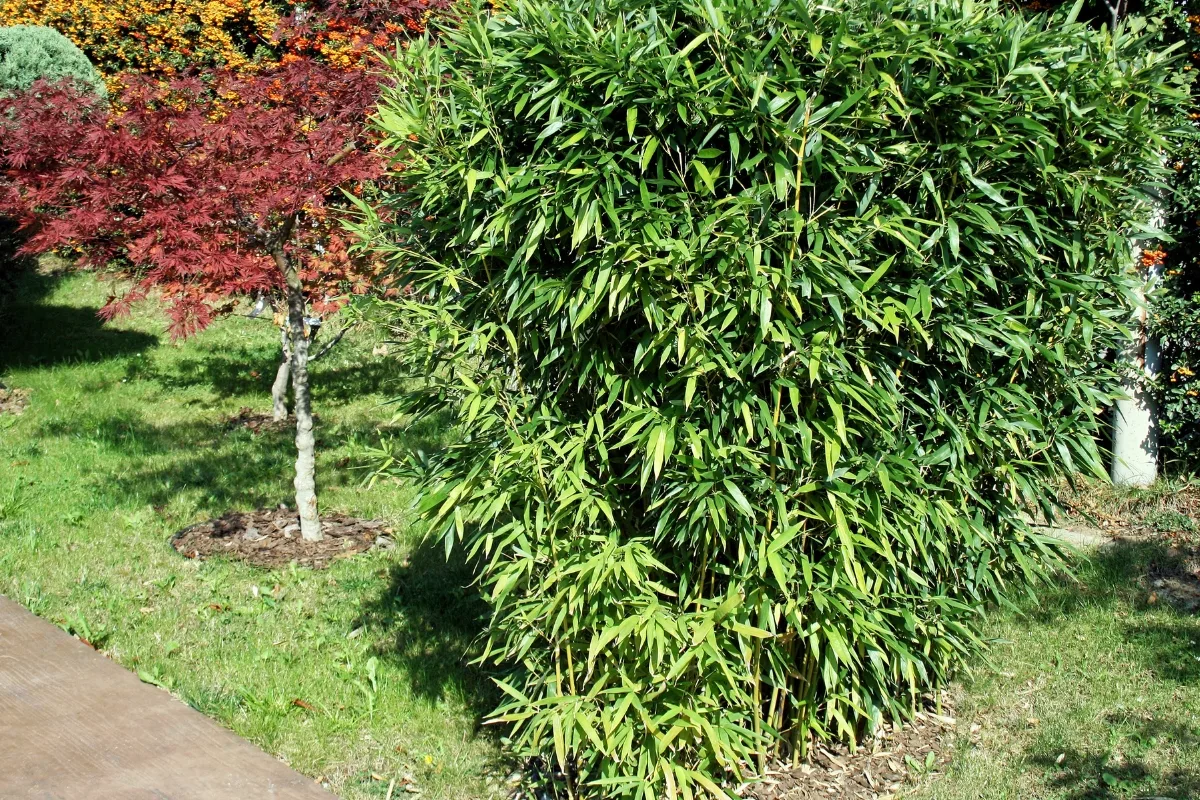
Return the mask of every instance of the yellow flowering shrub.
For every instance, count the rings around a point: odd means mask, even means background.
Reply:
[[[0,4],[0,27],[21,24],[43,25],[57,29],[78,45],[102,73],[110,74],[124,70],[171,73],[190,65],[217,65],[240,69],[252,66],[260,57],[269,56],[270,39],[280,19],[280,9],[269,0],[3,0]]]

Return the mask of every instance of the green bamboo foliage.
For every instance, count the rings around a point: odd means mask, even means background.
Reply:
[[[1129,238],[1164,145],[1169,62],[1136,31],[1096,32],[1068,17],[1020,19],[994,1],[514,0],[433,42],[415,42],[390,64],[397,78],[377,114],[387,147],[397,153],[402,187],[358,223],[416,288],[396,310],[416,336],[430,390],[412,410],[456,409],[462,441],[419,463],[425,482],[420,508],[449,547],[462,540],[483,566],[479,582],[493,610],[480,660],[495,668],[506,699],[496,712],[515,755],[543,757],[561,794],[571,797],[721,798],[775,757],[802,758],[814,738],[858,739],[883,719],[901,718],[979,647],[979,611],[1036,582],[1057,559],[1056,549],[1022,522],[1022,510],[1047,504],[1048,486],[1070,471],[1103,472],[1095,445],[1099,410],[1113,399],[1118,378],[1105,360],[1128,317]]]

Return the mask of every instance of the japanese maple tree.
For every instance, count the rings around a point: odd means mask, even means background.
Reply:
[[[371,265],[351,256],[332,212],[350,190],[380,174],[381,164],[363,130],[375,103],[379,79],[363,69],[340,69],[313,58],[293,55],[271,70],[251,75],[223,72],[164,80],[132,75],[123,76],[124,90],[113,107],[66,84],[36,86],[29,92],[0,100],[0,213],[16,217],[30,235],[23,248],[32,253],[67,247],[81,253],[81,263],[128,279],[128,290],[111,298],[101,313],[110,319],[155,290],[167,304],[172,336],[196,334],[240,297],[279,296],[286,304],[284,377],[290,372],[296,415],[296,500],[303,538],[321,539],[315,484],[314,442],[308,367],[318,316],[374,281]]]

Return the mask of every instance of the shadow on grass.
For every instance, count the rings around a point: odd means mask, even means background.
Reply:
[[[155,425],[137,412],[113,410],[102,413],[74,413],[54,416],[40,425],[35,435],[40,447],[50,447],[55,439],[84,440],[122,457],[125,467],[119,474],[93,476],[90,483],[96,494],[119,505],[165,507],[183,493],[198,500],[201,512],[215,516],[230,511],[294,503],[292,483],[295,454],[294,433],[289,429],[254,432],[221,419],[199,419]],[[352,425],[318,422],[316,429],[319,487],[327,488],[357,483],[362,477],[349,469],[351,461],[343,454],[348,445],[375,437],[379,426],[366,420]]]
[[[15,290],[6,303],[5,313],[0,318],[0,338],[7,343],[0,351],[0,372],[11,368],[52,366],[60,364],[104,361],[141,352],[160,343],[158,337],[142,332],[123,330],[104,324],[94,309],[71,306],[46,305],[42,301],[52,290],[57,277],[24,268],[16,280]]]
[[[16,252],[22,241],[15,221],[0,216],[0,325],[8,304],[16,293],[25,274],[33,268],[33,260],[25,256],[19,256]]]
[[[126,380],[151,380],[166,389],[182,389],[199,388],[211,391],[221,399],[259,391],[268,397],[279,359],[277,331],[267,326],[256,339],[258,344],[223,348],[220,352],[210,352],[201,357],[188,357],[177,360],[165,369],[153,363],[130,363],[126,369]],[[345,359],[334,360],[334,353],[351,346],[343,341],[327,358],[317,361],[311,368],[313,401],[315,405],[352,401],[362,397],[379,393],[395,381],[395,365],[363,353],[361,361],[346,363]]]
[[[1026,612],[1030,618],[1043,625],[1052,625],[1062,618],[1089,609],[1115,610],[1122,605],[1141,611],[1148,611],[1150,593],[1146,581],[1149,572],[1180,571],[1185,570],[1186,556],[1175,548],[1153,540],[1120,540],[1083,559],[1077,567],[1075,580],[1064,578],[1058,586],[1040,593],[1038,606]],[[1162,679],[1185,685],[1200,685],[1200,647],[1195,640],[1200,625],[1197,616],[1172,612],[1160,601],[1164,613],[1151,616],[1130,614],[1121,625],[1125,640],[1146,668]]]
[[[165,506],[184,492],[202,499],[202,511],[216,516],[227,511],[273,505],[289,500],[290,467],[294,449],[285,433],[256,435],[244,430],[231,430],[221,421],[201,420],[154,426],[137,413],[113,412],[100,415],[83,414],[52,419],[42,424],[36,434],[42,444],[57,438],[83,439],[122,456],[126,467],[117,475],[94,476],[90,482],[96,494],[122,506]]]
[[[1151,719],[1132,725],[1127,721],[1110,721],[1114,729],[1120,729],[1127,744],[1120,754],[1110,751],[1083,751],[1072,748],[1057,753],[1041,752],[1032,755],[1029,762],[1046,771],[1050,778],[1050,785],[1061,791],[1063,800],[1125,800],[1134,796],[1146,800],[1189,800],[1200,797],[1200,772],[1188,769],[1155,770],[1146,758],[1149,750],[1161,746],[1169,746],[1185,751],[1200,747],[1200,730],[1193,724]]]
[[[390,567],[386,585],[374,600],[367,602],[358,624],[369,626],[387,634],[377,655],[405,664],[412,677],[414,691],[424,696],[442,700],[452,691],[479,719],[491,711],[499,701],[499,692],[480,668],[470,663],[472,653],[478,651],[489,610],[473,583],[476,571],[463,557],[460,549],[455,549],[448,560],[441,542],[424,541],[403,562]]]
[[[1124,652],[1162,684],[1192,687],[1200,685],[1200,618],[1165,607],[1162,601],[1152,608],[1146,575],[1155,571],[1183,568],[1185,555],[1165,544],[1151,540],[1118,541],[1081,560],[1074,580],[1065,579],[1056,587],[1042,592],[1037,607],[1027,610],[1027,617],[1038,625],[1055,626],[1065,617],[1097,610],[1116,615]],[[1200,750],[1200,722],[1183,712],[1175,718],[1118,710],[1105,717],[1112,743],[1106,748],[1058,748],[1030,753],[1027,762],[1043,770],[1064,800],[1117,800],[1135,797],[1174,800],[1200,798],[1200,771],[1190,767],[1163,769],[1148,756],[1158,747],[1185,753]]]

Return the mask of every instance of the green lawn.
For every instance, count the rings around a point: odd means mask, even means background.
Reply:
[[[387,360],[366,357],[377,342],[363,332],[313,370],[321,452],[319,470],[325,508],[392,521],[400,547],[336,563],[329,571],[263,571],[232,563],[196,563],[180,558],[166,544],[170,534],[186,524],[234,509],[289,501],[292,450],[289,435],[228,430],[223,422],[245,405],[267,411],[277,340],[269,323],[229,318],[193,340],[174,345],[163,336],[163,320],[152,308],[102,327],[93,314],[108,292],[92,278],[29,275],[0,317],[0,379],[31,391],[31,407],[20,417],[0,417],[0,592],[101,645],[105,652],[313,777],[323,776],[344,798],[384,797],[390,780],[411,774],[427,799],[501,797],[497,743],[477,725],[495,695],[462,656],[479,630],[480,612],[463,569],[447,566],[438,548],[421,548],[407,515],[411,490],[393,483],[365,490],[352,467],[390,421]],[[989,631],[999,642],[965,681],[958,709],[962,738],[948,774],[923,783],[913,795],[926,800],[1200,797],[1200,620],[1148,605],[1138,579],[1145,563],[1164,554],[1148,546],[1115,550],[1079,567],[1080,584],[1063,581],[1022,613],[995,614]],[[442,431],[393,429],[390,435],[437,442]]]
[[[193,340],[174,345],[163,335],[164,321],[152,306],[114,324],[101,326],[95,315],[108,290],[89,275],[59,278],[30,273],[0,316],[0,380],[31,391],[31,405],[21,416],[0,416],[0,592],[96,642],[115,659],[313,777],[323,776],[343,798],[384,797],[391,779],[410,774],[427,798],[476,798],[494,795],[488,777],[499,770],[495,740],[476,723],[493,699],[487,684],[461,657],[479,629],[479,612],[463,570],[448,568],[440,549],[420,549],[408,515],[409,488],[387,483],[366,491],[352,467],[389,421],[385,360],[366,358],[375,342],[365,333],[314,366],[314,405],[318,415],[319,477],[324,508],[391,521],[400,545],[394,550],[341,561],[321,573],[298,569],[269,572],[233,563],[187,561],[169,548],[168,537],[183,525],[232,510],[290,501],[291,435],[228,430],[224,421],[245,405],[268,412],[278,335],[268,322],[229,317]],[[392,433],[437,439],[439,430]]]
[[[989,628],[996,640],[989,661],[965,678],[959,713],[960,738],[949,774],[926,784],[914,797],[929,800],[1109,800],[1120,798],[1200,799],[1200,619],[1147,603],[1148,594],[1139,581],[1148,563],[1170,558],[1162,546],[1145,544],[1112,547],[1077,565],[1078,584],[1062,581],[1056,589],[1043,593],[1039,604],[1026,603],[1022,614],[999,614]]]

